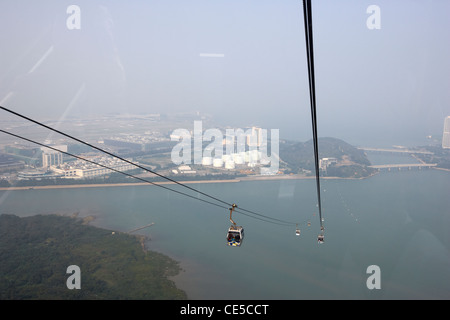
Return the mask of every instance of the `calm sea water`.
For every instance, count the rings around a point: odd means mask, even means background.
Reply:
[[[0,212],[26,216],[38,214],[79,212],[81,216],[96,215],[93,225],[122,231],[126,231],[154,222],[152,227],[139,231],[152,239],[148,244],[149,249],[162,252],[181,262],[184,271],[175,278],[177,285],[186,291],[190,299],[450,299],[450,171],[424,170],[385,172],[364,180],[322,180],[322,206],[325,230],[325,244],[318,245],[317,238],[319,227],[314,180],[251,181],[234,183],[197,184],[193,187],[248,209],[283,220],[300,222],[301,236],[295,236],[295,226],[287,227],[269,223],[236,213],[232,218],[245,228],[245,240],[240,248],[226,246],[225,237],[229,224],[229,211],[152,186],[110,187],[46,190],[0,191]],[[367,267],[376,264],[381,270],[381,289],[368,290],[366,283],[368,278]]]

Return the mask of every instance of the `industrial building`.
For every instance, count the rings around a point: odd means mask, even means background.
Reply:
[[[18,161],[12,156],[5,154],[1,154],[0,152],[0,172],[6,172],[21,169],[25,166],[24,165],[23,163]]]
[[[12,156],[15,160],[34,167],[38,167],[42,166],[42,152],[40,148],[25,145],[17,144],[12,145],[8,145],[4,147],[4,152],[10,156]]]
[[[131,170],[136,169],[136,166],[119,160],[114,160],[107,158],[109,159],[102,159],[97,162],[102,165],[107,166],[107,168],[93,164],[89,164],[85,162],[80,161],[80,162],[77,161],[71,164],[64,164],[57,167],[51,167],[52,171],[61,175],[66,178],[93,178],[106,175],[113,172],[119,171],[123,172]]]
[[[333,165],[331,164],[335,164],[339,161],[335,158],[323,158],[319,160],[319,168],[322,170],[326,171],[328,166]]]

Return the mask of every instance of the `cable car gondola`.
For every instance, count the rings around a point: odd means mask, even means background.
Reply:
[[[324,235],[323,234],[319,234],[318,237],[318,243],[321,244],[324,242]]]
[[[230,246],[241,246],[244,235],[244,230],[242,226],[232,226],[228,229],[227,238],[227,244]]]
[[[228,246],[241,246],[244,236],[244,230],[242,226],[237,226],[235,222],[232,219],[232,213],[237,206],[238,205],[234,204],[233,203],[232,208],[228,209],[230,210],[230,220],[232,224],[228,230],[227,235],[227,242]]]
[[[300,236],[300,228],[299,230],[298,225],[296,225],[296,236]]]

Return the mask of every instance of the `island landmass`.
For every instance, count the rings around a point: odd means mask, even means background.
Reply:
[[[79,218],[52,214],[23,217],[1,213],[0,218],[0,276],[0,300],[106,300],[127,299],[138,300],[183,300],[187,298],[186,293],[178,288],[170,278],[181,272],[179,263],[160,253],[147,250],[144,246],[145,239],[141,236],[94,227],[88,224],[92,217]],[[70,275],[66,273],[68,267],[76,264],[80,269],[81,289],[69,289],[66,282]]]

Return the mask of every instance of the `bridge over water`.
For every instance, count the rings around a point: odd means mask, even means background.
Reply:
[[[433,155],[433,152],[426,151],[422,150],[412,150],[404,148],[398,148],[393,149],[383,148],[377,148],[359,147],[358,149],[370,152],[389,153],[399,154],[410,155],[420,161],[420,163],[404,164],[391,164],[373,165],[368,167],[374,168],[380,170],[386,170],[390,171],[392,169],[399,169],[397,170],[406,169],[410,170],[416,168],[418,169],[435,167],[438,165],[435,163],[426,163],[422,160],[417,158],[415,155],[422,154]]]
[[[378,148],[374,148],[362,147],[358,147],[357,149],[366,151],[375,152],[385,152],[389,153],[406,154],[427,154],[431,155],[434,153],[433,152],[417,150],[403,149],[398,149]]]
[[[428,168],[435,167],[438,165],[437,164],[417,163],[413,164],[393,164],[375,165],[369,166],[369,167],[377,169],[386,169],[390,171],[392,169],[396,169],[400,170],[403,169],[401,168],[410,170],[414,168],[420,169],[423,168]]]

